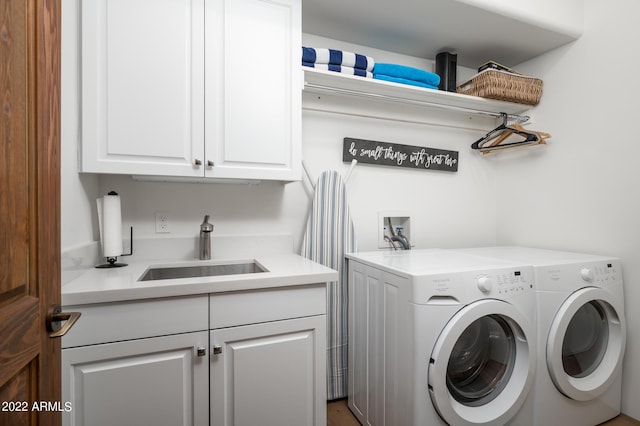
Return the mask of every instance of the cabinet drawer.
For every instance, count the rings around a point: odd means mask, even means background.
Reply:
[[[210,328],[213,329],[278,320],[326,314],[326,283],[307,286],[293,287],[210,294]]]
[[[130,301],[100,304],[75,306],[64,306],[64,312],[78,311],[82,313],[80,319],[62,339],[62,347],[65,348],[133,339],[189,332],[206,330],[208,322],[208,295],[203,295],[196,296]]]

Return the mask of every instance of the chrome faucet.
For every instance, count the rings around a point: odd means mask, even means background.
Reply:
[[[210,216],[205,214],[203,222],[200,227],[199,246],[199,260],[207,260],[211,259],[211,234],[214,230],[214,226],[208,222]]]

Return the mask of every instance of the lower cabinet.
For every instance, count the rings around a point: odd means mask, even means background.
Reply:
[[[111,426],[116,425],[152,425],[157,426],[208,425],[208,358],[206,354],[208,336],[206,331],[199,332],[64,349],[62,370],[66,378],[63,382],[63,400],[71,402],[71,410],[64,414],[64,424],[73,425]]]
[[[137,425],[172,426],[186,425],[243,426],[326,426],[326,284],[309,285],[181,297],[65,307],[83,313],[81,318],[62,340],[62,399],[72,407],[62,415],[65,426]]]
[[[322,315],[303,318],[228,328],[211,331],[212,358],[210,371],[211,397],[211,426],[243,426],[326,425],[326,378],[325,374],[326,344],[325,339],[326,317]]]

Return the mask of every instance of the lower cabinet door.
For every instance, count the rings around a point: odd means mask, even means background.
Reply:
[[[208,331],[64,349],[62,353],[62,398],[69,408],[63,415],[63,425],[89,425],[93,426],[134,425],[174,426],[183,425],[208,425],[208,359],[207,354]]]
[[[213,330],[210,337],[211,349],[210,380],[211,391],[210,416],[212,426],[245,426],[326,425],[326,315],[309,317]]]

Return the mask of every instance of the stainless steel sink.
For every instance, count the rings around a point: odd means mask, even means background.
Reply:
[[[162,267],[150,268],[140,277],[138,281],[143,281],[173,279],[199,277],[247,274],[269,272],[255,261],[249,263],[225,264],[205,265],[170,267]]]

